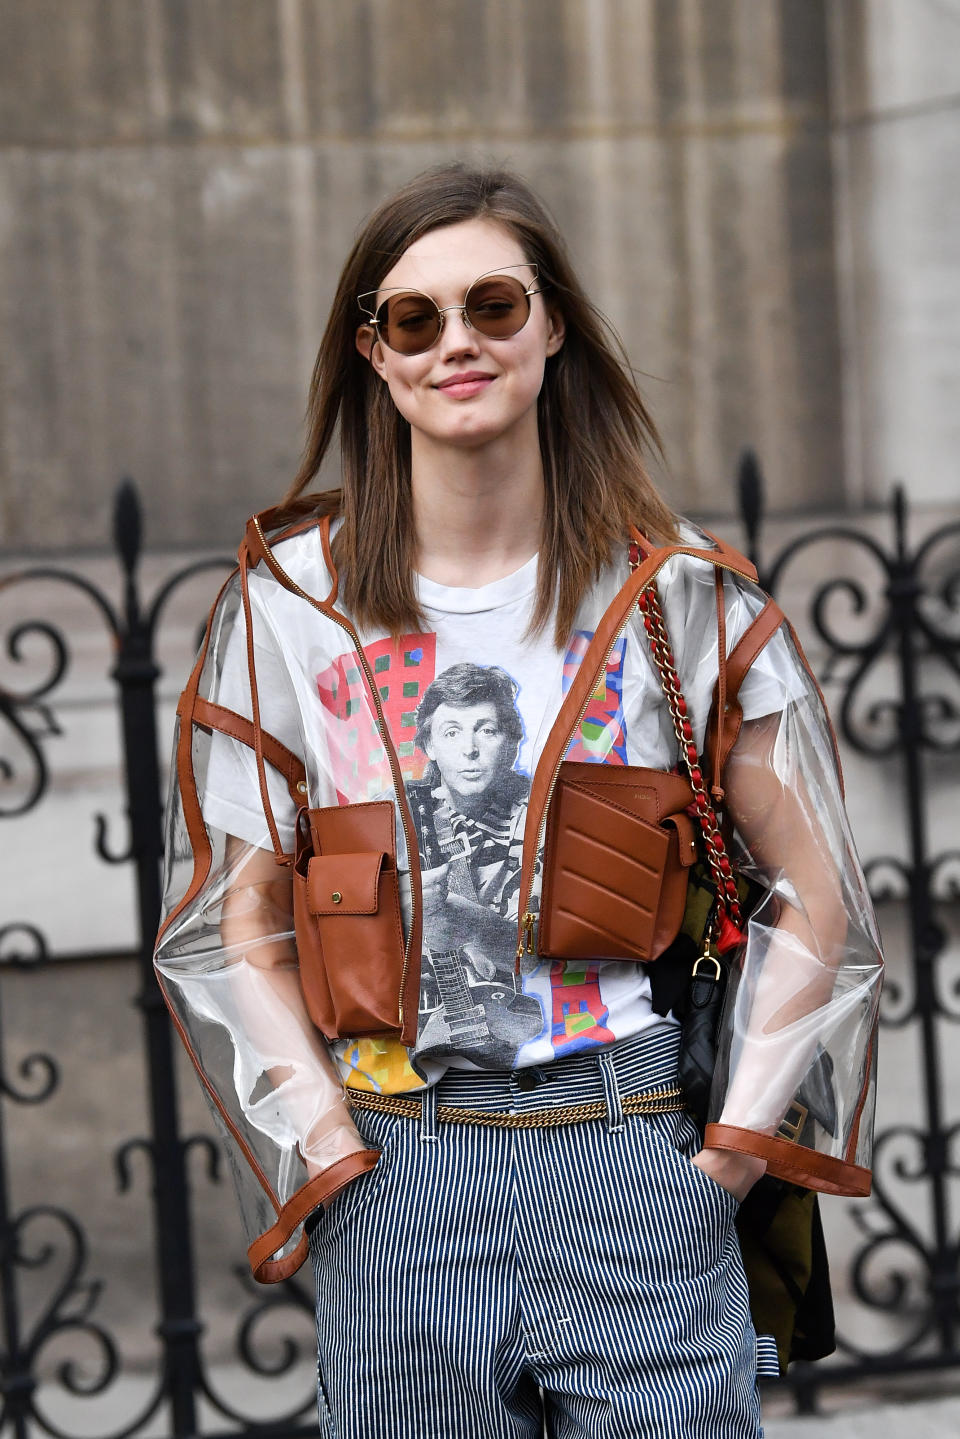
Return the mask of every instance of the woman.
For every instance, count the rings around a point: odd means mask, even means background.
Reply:
[[[739,555],[674,517],[649,482],[644,459],[658,438],[626,364],[581,290],[550,217],[517,176],[449,166],[416,178],[368,219],[345,265],[313,375],[306,459],[282,506],[252,522],[182,702],[168,840],[167,916],[156,953],[161,982],[233,1151],[253,1270],[264,1280],[286,1277],[312,1249],[317,1282],[321,1431],[362,1436],[540,1435],[656,1435],[759,1435],[758,1372],[777,1372],[774,1346],[752,1326],[733,1217],[763,1171],[830,1193],[867,1193],[880,954],[872,914],[850,840],[828,722],[793,637]],[[719,899],[703,940],[734,954],[705,1137],[678,1097],[677,1066],[689,957],[678,983],[678,940],[649,942],[648,962],[624,962],[612,941],[567,958],[543,934],[549,908],[576,908],[578,887],[622,898],[606,873],[606,829],[574,851],[595,874],[551,877],[561,779],[619,785],[632,814],[625,767],[682,796],[654,836],[675,830],[674,869],[692,860],[699,818]],[[748,917],[725,865],[721,831],[763,896]],[[338,431],[343,484],[336,492],[310,491]],[[368,997],[390,975],[383,1013]]]

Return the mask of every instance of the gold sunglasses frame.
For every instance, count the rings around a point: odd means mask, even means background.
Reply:
[[[429,294],[411,286],[395,286],[364,292],[357,296],[357,303],[362,313],[369,317],[366,321],[377,333],[377,338],[394,352],[411,357],[425,353],[440,341],[445,323],[445,314],[449,311],[459,311],[465,328],[478,328],[471,323],[467,311],[467,303],[470,292],[481,281],[522,268],[533,270],[531,288],[522,292],[526,298],[543,291],[535,286],[539,276],[538,266],[530,261],[513,265],[499,266],[476,277],[467,288],[462,303],[441,308]],[[433,305],[439,316],[439,328],[435,339],[421,350],[411,351],[396,350],[380,333],[381,326],[377,316],[385,300],[374,310],[369,309],[363,302],[380,294],[388,297],[392,294],[411,294],[421,296]],[[528,304],[528,312],[522,324],[510,336],[488,336],[481,330],[477,331],[489,339],[508,339],[519,333],[528,321],[531,308]]]

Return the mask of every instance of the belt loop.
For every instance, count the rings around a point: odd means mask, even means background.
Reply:
[[[605,1102],[607,1109],[607,1133],[622,1133],[624,1129],[624,1114],[617,1079],[613,1055],[605,1049],[598,1055]]]
[[[436,1083],[428,1087],[423,1091],[421,1099],[420,1132],[419,1138],[421,1142],[438,1142],[437,1125],[437,1100]]]

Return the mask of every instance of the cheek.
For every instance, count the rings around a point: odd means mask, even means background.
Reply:
[[[396,363],[389,365],[383,377],[396,408],[406,418],[410,418],[409,412],[415,407],[417,387],[425,372],[414,367],[410,364],[400,365]]]

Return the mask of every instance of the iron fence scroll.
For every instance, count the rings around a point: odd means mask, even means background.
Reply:
[[[751,552],[771,593],[795,584],[797,569],[819,546],[842,545],[851,565],[805,595],[807,616],[821,653],[820,673],[837,696],[836,717],[845,745],[866,761],[896,764],[906,826],[906,853],[873,858],[867,872],[875,899],[900,903],[908,915],[910,952],[906,983],[887,986],[881,1023],[893,1028],[916,1027],[921,1058],[922,1126],[899,1124],[877,1130],[874,1197],[854,1207],[859,1243],[848,1258],[851,1290],[864,1311],[898,1317],[897,1340],[874,1351],[841,1334],[839,1363],[793,1367],[787,1379],[801,1410],[812,1410],[821,1384],[948,1366],[960,1362],[960,1241],[949,1186],[960,1174],[959,1123],[948,1116],[942,1062],[943,1030],[960,1020],[960,984],[941,973],[949,938],[949,906],[960,897],[960,849],[931,854],[929,836],[930,762],[960,778],[960,521],[942,526],[911,549],[907,500],[899,489],[890,504],[891,544],[849,525],[823,526],[800,536],[768,560],[761,555],[762,487],[757,460],[747,454],[740,468],[741,512]],[[224,569],[227,561],[203,560],[176,570],[147,602],[140,592],[141,514],[134,487],[125,481],[115,499],[114,544],[123,583],[120,607],[84,576],[60,566],[36,565],[0,581],[0,598],[28,598],[30,582],[41,579],[69,587],[94,607],[112,643],[130,831],[129,842],[119,853],[110,841],[106,819],[96,816],[95,849],[103,862],[130,864],[136,881],[140,1009],[149,1104],[149,1134],[125,1140],[115,1154],[116,1181],[123,1191],[136,1184],[135,1154],[149,1161],[158,1304],[156,1377],[149,1395],[103,1439],[135,1439],[163,1416],[173,1439],[258,1434],[270,1439],[316,1435],[312,1391],[269,1422],[253,1418],[217,1391],[204,1355],[204,1332],[198,1314],[188,1154],[202,1149],[210,1182],[219,1182],[217,1152],[208,1137],[182,1133],[170,1027],[150,962],[160,909],[162,782],[158,759],[157,632],[173,593],[204,570]],[[121,1345],[97,1315],[103,1289],[93,1276],[82,1219],[55,1203],[13,1210],[5,1119],[10,1106],[43,1106],[62,1082],[56,1055],[30,1051],[11,1073],[4,1056],[3,969],[35,970],[53,959],[42,929],[27,918],[10,917],[0,933],[0,1439],[80,1439],[83,1403],[116,1385],[124,1369]],[[3,641],[11,670],[22,662],[28,642],[44,647],[45,671],[30,687],[0,689],[0,819],[11,825],[42,802],[50,784],[47,744],[62,731],[55,699],[71,657],[69,637],[43,618],[17,618]],[[291,1337],[268,1360],[257,1346],[264,1315],[312,1310],[312,1297],[293,1280],[262,1295],[243,1292],[236,1333],[237,1360],[252,1374],[282,1379],[304,1355]],[[44,1409],[39,1378],[49,1344],[81,1339],[97,1355],[93,1372],[65,1359],[56,1371],[56,1385],[76,1401],[77,1431],[64,1427]],[[40,1270],[53,1267],[58,1275],[41,1310],[27,1318],[22,1289]],[[930,1223],[924,1228],[898,1191],[913,1185],[929,1204]]]

